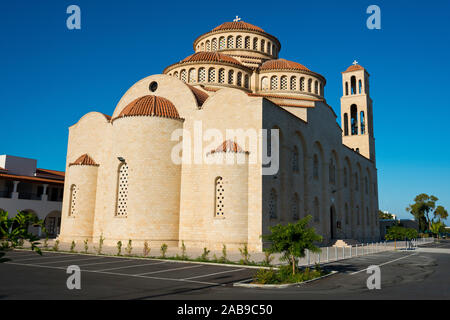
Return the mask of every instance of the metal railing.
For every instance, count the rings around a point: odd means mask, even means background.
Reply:
[[[434,238],[419,238],[408,241],[391,241],[364,243],[355,245],[338,247],[322,247],[320,253],[313,253],[308,250],[307,249],[305,257],[300,259],[298,263],[299,266],[310,266],[310,265],[332,262],[346,259],[373,254],[385,251],[404,250],[413,249],[420,245],[434,242]]]

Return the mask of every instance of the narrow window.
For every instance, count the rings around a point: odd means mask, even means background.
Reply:
[[[260,51],[264,52],[265,50],[265,40],[262,39],[260,45]]]
[[[233,48],[234,46],[234,40],[232,36],[229,36],[227,39],[227,48]]]
[[[242,74],[243,73],[239,72],[237,74],[237,86],[242,86]]]
[[[245,49],[250,49],[250,37],[247,36],[245,39]]]
[[[226,43],[225,37],[220,37],[219,40],[219,49],[225,49]]]
[[[73,184],[70,189],[70,200],[69,207],[70,205],[69,212],[69,216],[75,216],[76,214],[77,199],[78,187],[74,184]]]
[[[211,51],[211,44],[209,40],[207,40],[206,43],[206,51]]]
[[[270,89],[273,90],[277,90],[278,88],[278,80],[276,76],[272,76],[271,78]]]
[[[362,94],[362,82],[363,81],[359,80],[359,94]]]
[[[299,197],[297,193],[294,193],[294,194],[291,201],[291,212],[293,220],[298,220],[299,218]]]
[[[275,189],[272,189],[270,193],[269,208],[269,217],[272,219],[276,219],[277,217],[277,195]]]
[[[361,130],[361,134],[365,134],[365,118],[364,111],[361,111],[360,114]]]
[[[308,92],[312,93],[312,79],[309,79],[308,82]]]
[[[349,132],[348,131],[348,115],[346,112],[344,115],[344,121],[343,119],[344,125],[344,135],[347,136],[348,136]]]
[[[313,164],[313,178],[317,180],[318,180],[319,176],[319,163],[317,154],[314,155]]]
[[[116,209],[117,207],[116,214],[118,216],[126,216],[127,214],[128,189],[128,164],[124,163],[120,165],[118,175],[117,201],[117,202]]]
[[[281,85],[281,90],[287,90],[287,76],[282,76],[280,81]]]
[[[263,77],[261,81],[261,90],[268,90],[269,88],[269,82],[267,77]]]
[[[215,70],[214,68],[210,68],[208,72],[208,82],[215,82]]]
[[[189,79],[189,83],[195,83],[196,81],[196,70],[192,68],[192,69],[189,70],[188,79]]]
[[[299,155],[298,150],[296,146],[295,145],[292,154],[292,171],[295,172],[299,172]]]
[[[212,51],[217,51],[217,38],[213,38],[212,41]]]
[[[206,81],[206,72],[205,67],[204,69],[203,67],[199,69],[198,76],[198,82],[202,83]]]
[[[318,89],[318,82],[317,79],[314,83],[314,92],[315,94],[319,94]]]
[[[225,83],[225,71],[224,69],[220,69],[219,72],[219,83]]]
[[[357,94],[356,87],[356,78],[357,77],[353,76],[351,78],[351,94],[353,95]]]
[[[223,178],[218,176],[215,180],[215,216],[218,217],[223,217],[224,215],[224,193]]]
[[[345,82],[345,95],[348,96],[349,94],[348,82]]]
[[[351,134],[353,135],[357,135],[358,133],[358,126],[357,111],[357,107],[354,103],[352,106],[351,104]]]
[[[294,76],[293,75],[290,79],[290,89],[291,91],[296,90],[296,86],[297,78]]]
[[[228,75],[228,84],[233,84],[234,80],[234,72],[233,70],[229,70]]]
[[[242,36],[237,36],[236,41],[236,47],[238,48],[242,48]]]
[[[306,78],[302,77],[300,79],[300,91],[305,91],[305,79]]]
[[[186,82],[186,70],[183,69],[180,73],[180,79],[184,82]]]
[[[258,38],[253,38],[253,50],[257,50],[258,44]]]
[[[244,87],[248,89],[249,87],[249,76],[247,75],[245,75],[244,82]]]

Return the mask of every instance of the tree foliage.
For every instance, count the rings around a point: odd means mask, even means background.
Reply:
[[[418,231],[412,228],[407,228],[399,226],[395,225],[397,226],[393,226],[388,229],[386,234],[385,237],[386,240],[400,240],[407,239],[411,240],[412,239],[416,239],[418,236]]]
[[[440,199],[432,195],[428,195],[423,193],[418,195],[414,199],[414,203],[408,206],[406,210],[412,214],[419,225],[419,230],[424,231],[429,230],[433,221],[436,220],[440,221],[445,219],[448,217],[448,213],[443,206],[436,206],[436,202]]]
[[[282,253],[281,259],[290,262],[292,266],[292,271],[294,275],[298,258],[305,257],[305,250],[307,249],[313,252],[320,252],[320,250],[314,243],[322,241],[322,237],[316,233],[314,228],[308,227],[308,224],[312,217],[309,215],[294,224],[282,225],[279,224],[270,228],[271,234],[265,235],[261,238],[272,243],[268,251],[272,253]]]
[[[379,219],[393,219],[393,215],[389,213],[385,213],[380,210],[378,212]]]
[[[18,211],[15,217],[9,218],[8,212],[0,210],[0,259],[4,255],[6,251],[16,248],[24,241],[28,241],[31,246],[31,250],[36,252],[41,255],[42,255],[41,249],[37,246],[41,243],[38,242],[39,238],[36,236],[28,232],[28,226],[33,225],[38,226],[46,233],[43,220],[40,220],[35,216],[30,213]]]

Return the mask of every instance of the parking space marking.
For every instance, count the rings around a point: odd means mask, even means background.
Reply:
[[[161,262],[157,263],[150,263],[134,265],[127,266],[121,267],[117,267],[104,269],[98,270],[97,271],[101,272],[106,271],[122,269],[129,268],[144,266],[150,266],[162,264],[166,263],[168,262]]]
[[[47,262],[37,262],[37,264],[49,264],[62,263],[67,262],[78,261],[95,260],[103,259],[106,257],[100,257],[96,258],[90,257],[91,258],[87,258],[79,259],[81,258],[75,259],[63,260]]]
[[[398,261],[418,254],[418,252],[416,253],[405,256],[392,260],[386,262],[381,264],[377,264],[378,267],[380,267],[384,265],[390,264],[390,263]],[[370,268],[366,268],[362,270],[361,270],[351,273],[350,274],[350,275],[354,275],[367,270]]]
[[[189,280],[194,279],[207,277],[220,274],[235,272],[245,270],[247,269],[241,268],[241,269],[231,270],[220,272],[204,275],[197,276],[193,277],[186,278],[183,280]]]
[[[129,277],[134,277],[150,279],[155,280],[162,280],[176,282],[186,282],[214,286],[221,286],[225,284],[218,283],[199,281],[183,279],[165,278],[146,276],[142,275],[124,274],[111,272],[107,272],[91,270],[84,270],[81,272],[96,273],[110,275]],[[56,269],[61,270],[67,270],[63,267],[47,266],[34,264],[29,264],[9,262],[5,262],[4,264],[18,265],[22,266],[42,268]]]
[[[39,259],[46,259],[61,258],[65,258],[74,257],[71,255],[60,255],[48,257],[49,256],[38,256],[34,258],[30,258],[24,259],[14,260],[18,262],[27,261]]]
[[[188,269],[192,268],[201,267],[205,265],[193,265],[195,266],[190,266],[179,268],[175,268],[164,270],[155,271],[151,272],[136,274],[134,275],[137,276],[141,276],[151,274],[161,273],[166,272],[179,270],[184,269]]]
[[[81,267],[83,266],[87,266],[103,264],[121,263],[126,262],[131,262],[136,260],[124,260],[126,259],[122,260],[116,261],[100,262],[92,263],[77,265]]]

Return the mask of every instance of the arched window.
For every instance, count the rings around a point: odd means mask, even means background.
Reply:
[[[299,218],[299,197],[297,193],[294,193],[292,197],[291,204],[291,213],[293,220],[298,220]]]
[[[308,82],[308,92],[312,93],[312,79],[309,79]]]
[[[192,67],[189,71],[188,75],[189,83],[195,83],[196,81],[196,70],[193,68]]]
[[[270,53],[271,49],[271,44],[269,41],[267,44],[267,53],[271,54],[271,51]]]
[[[276,54],[275,49],[275,45],[272,45],[272,55],[275,56]]]
[[[320,212],[319,201],[317,197],[314,200],[314,220],[315,222],[319,222],[320,220]]]
[[[273,90],[277,90],[278,88],[278,81],[277,76],[272,76],[271,78],[270,89]]]
[[[315,94],[319,94],[318,89],[318,82],[317,79],[314,83],[314,92]]]
[[[202,42],[200,46],[202,52],[203,50],[204,52],[205,47],[204,43]]]
[[[359,94],[362,94],[362,81],[360,80],[358,81],[359,87]]]
[[[128,164],[124,163],[120,165],[118,173],[118,181],[117,194],[116,215],[119,216],[126,216],[127,214],[128,189]]]
[[[345,205],[345,224],[349,224],[349,210],[347,202]]]
[[[229,70],[228,75],[228,84],[233,84],[234,82],[234,72],[233,70]]]
[[[219,69],[219,83],[225,83],[225,71],[222,67],[222,69]]]
[[[320,83],[320,93],[318,93],[322,96],[324,96],[324,87],[323,83]]]
[[[348,82],[345,82],[345,95],[348,96],[349,94]]]
[[[294,146],[292,153],[292,171],[295,172],[299,172],[299,155],[298,150],[296,146]]]
[[[209,40],[207,40],[206,43],[206,51],[211,51],[211,44]]]
[[[288,86],[287,76],[282,76],[280,81],[281,89],[282,90],[287,90]]]
[[[348,185],[348,180],[347,169],[348,168],[344,167],[344,187],[347,187]]]
[[[296,90],[296,86],[297,78],[294,76],[293,75],[290,79],[290,90]]]
[[[261,90],[268,90],[269,88],[269,82],[267,77],[263,77],[261,80]]]
[[[238,35],[240,36],[237,36],[236,41],[236,48],[242,48],[242,36]]]
[[[186,76],[187,74],[185,69],[183,69],[182,71],[181,69],[180,75],[180,79],[184,82],[186,82]]]
[[[239,72],[237,74],[237,86],[242,86],[242,74],[243,73]]]
[[[233,36],[228,36],[227,41],[227,48],[234,48],[234,40]]]
[[[260,43],[260,51],[264,52],[265,50],[265,41],[263,38]]]
[[[344,121],[343,119],[344,125],[344,135],[347,136],[348,136],[349,132],[348,131],[348,115],[346,112],[344,115]]]
[[[208,72],[208,82],[212,83],[215,82],[215,70],[214,68],[210,68]]]
[[[212,51],[217,51],[217,38],[213,38],[212,41]]]
[[[69,216],[75,216],[76,214],[77,200],[78,188],[74,183],[70,188],[70,195],[69,212]]]
[[[336,181],[336,177],[335,174],[336,168],[333,160],[331,157],[329,165],[329,183],[334,185]]]
[[[257,50],[258,44],[258,38],[253,38],[253,50]]]
[[[357,94],[356,87],[356,78],[357,77],[353,76],[351,78],[351,94],[353,95]]]
[[[215,216],[218,217],[223,217],[224,215],[224,191],[223,178],[218,176],[215,180]]]
[[[350,110],[351,108],[351,134],[353,135],[357,135],[358,133],[358,127],[357,110],[357,106],[354,104],[352,104]]]
[[[173,75],[174,75],[174,77],[178,79],[179,78],[178,73],[178,71],[175,71]]]
[[[245,38],[245,49],[250,49],[250,37],[248,36],[246,37]]]
[[[244,87],[248,89],[249,87],[249,76],[247,75],[245,75],[244,82]]]
[[[204,69],[203,67],[199,69],[198,76],[198,82],[202,83],[206,81],[206,72],[205,67]]]
[[[269,206],[269,217],[272,219],[276,219],[278,215],[277,214],[278,205],[277,202],[277,194],[275,190],[276,189],[272,189],[270,193]]]
[[[360,114],[361,130],[361,134],[365,134],[365,118],[364,111],[361,111]]]
[[[220,37],[219,40],[219,49],[225,49],[226,45],[226,42],[225,37]]]
[[[317,154],[314,154],[313,163],[313,178],[317,180],[318,180],[319,176],[319,162]]]
[[[302,77],[300,79],[300,91],[305,91],[305,79],[306,78]]]

